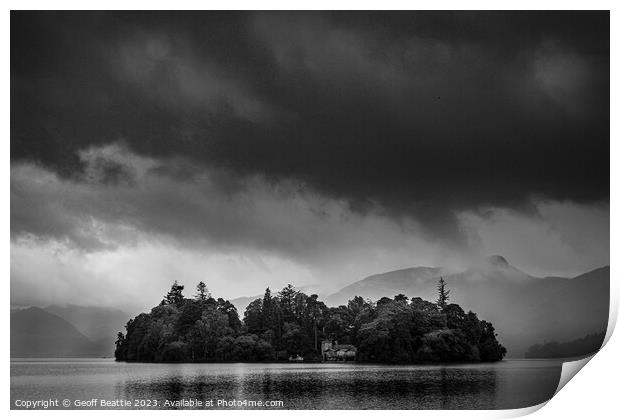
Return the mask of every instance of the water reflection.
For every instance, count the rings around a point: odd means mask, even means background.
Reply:
[[[161,401],[186,399],[213,400],[248,400],[252,401],[283,400],[285,409],[474,409],[517,408],[534,405],[551,398],[559,380],[562,365],[558,362],[532,361],[509,361],[493,364],[433,366],[387,366],[344,364],[132,364],[97,361],[90,363],[73,363],[69,361],[64,364],[15,362],[11,363],[11,398],[61,398],[157,399]]]

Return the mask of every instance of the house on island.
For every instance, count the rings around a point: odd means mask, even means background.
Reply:
[[[322,358],[323,361],[355,361],[356,355],[357,350],[355,346],[349,344],[345,344],[339,345],[337,341],[329,340],[323,340],[321,344],[321,348]]]

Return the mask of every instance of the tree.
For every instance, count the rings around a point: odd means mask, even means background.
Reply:
[[[351,322],[350,335],[351,339],[354,343],[358,340],[357,334],[361,326],[366,323],[369,322],[376,317],[376,307],[370,301],[366,301],[360,296],[356,296],[351,300],[349,300],[347,307]]]
[[[189,329],[193,327],[196,322],[202,317],[203,307],[200,302],[192,300],[188,300],[179,311],[179,315],[177,320],[175,324],[175,330],[181,335],[185,335]]]
[[[115,342],[116,346],[115,353],[115,358],[118,360],[124,360],[126,357],[125,335],[121,332],[118,332],[117,336],[117,340]]]
[[[304,323],[306,327],[313,336],[314,346],[315,351],[319,351],[318,340],[318,329],[319,323],[323,324],[323,313],[326,312],[326,307],[323,302],[319,302],[317,293],[305,298],[305,301],[303,319],[304,317]]]
[[[248,332],[252,334],[260,334],[263,330],[263,320],[262,305],[262,301],[260,298],[253,301],[248,305],[244,314],[244,318],[243,322],[246,327]]]
[[[303,329],[296,323],[284,323],[283,330],[282,341],[289,355],[292,356],[298,355],[303,356],[313,351],[312,338],[304,333]]]
[[[244,361],[256,361],[256,349],[257,343],[259,339],[256,335],[252,334],[250,335],[243,335],[238,337],[234,340],[233,347],[233,356],[235,360]]]
[[[466,325],[468,319],[466,314],[460,306],[455,304],[444,305],[443,312],[446,317],[446,324],[447,328],[454,329],[464,329]]]
[[[446,308],[449,297],[450,292],[446,287],[446,283],[443,278],[444,277],[440,277],[437,288],[438,292],[438,298],[436,302],[439,307],[442,311]]]
[[[234,343],[235,339],[231,336],[226,336],[219,339],[217,343],[216,350],[216,356],[218,360],[223,361],[229,361],[234,360],[233,354],[234,348]]]
[[[204,303],[211,295],[205,283],[201,281],[200,281],[197,286],[196,288],[197,292],[195,295],[196,300],[197,300],[202,303]]]
[[[324,325],[324,332],[327,338],[331,340],[336,340],[344,344],[349,343],[350,339],[347,334],[348,326],[347,322],[344,320],[342,315],[336,310],[331,310],[328,314],[327,319]]]
[[[296,299],[298,292],[290,283],[286,287],[281,290],[278,294],[284,322],[290,322],[295,320],[295,307]]]
[[[392,299],[391,299],[387,297],[381,297],[376,303],[376,305],[377,307],[388,304],[392,302]]]
[[[395,302],[399,302],[403,303],[408,304],[408,300],[409,300],[407,296],[401,293],[395,296],[394,299]]]
[[[480,361],[490,361],[492,362],[501,360],[505,355],[507,350],[500,344],[498,342],[496,338],[497,335],[492,324],[486,321],[480,321],[481,333],[479,346],[480,352]]]
[[[264,296],[262,300],[262,307],[263,329],[266,330],[270,330],[276,331],[275,306],[274,300],[271,296],[271,292],[269,287],[267,287]]]
[[[360,296],[355,296],[354,298],[348,301],[347,308],[349,311],[352,319],[355,319],[361,312],[370,307],[370,304],[366,301]]]
[[[217,308],[219,311],[227,316],[229,326],[236,332],[240,329],[242,325],[240,320],[238,314],[236,307],[231,303],[227,300],[221,298],[217,298]]]
[[[213,307],[208,307],[203,313],[201,319],[196,322],[196,328],[201,339],[202,349],[202,358],[205,360],[213,360],[216,356],[216,352],[219,339],[228,335],[232,332],[229,327],[228,321],[228,317],[215,308]]]
[[[182,293],[184,287],[183,285],[179,285],[177,281],[174,281],[173,285],[172,285],[170,290],[164,297],[166,304],[173,305],[180,305],[183,303],[184,297]]]

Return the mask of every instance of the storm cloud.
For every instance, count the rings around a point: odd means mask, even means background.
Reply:
[[[155,247],[161,255],[186,249],[189,255],[250,256],[253,261],[269,260],[291,275],[309,282],[327,278],[338,285],[375,272],[419,264],[455,264],[484,254],[509,253],[508,258],[539,274],[575,274],[609,262],[609,180],[609,13],[599,12],[11,12],[11,213],[12,269],[28,255],[74,255],[68,260],[85,270],[85,256],[134,252]],[[587,238],[588,247],[573,238]]]
[[[234,171],[300,179],[328,192],[362,203],[375,199],[403,211],[431,215],[485,204],[517,205],[535,195],[586,202],[608,198],[609,179],[609,46],[607,13],[398,13],[172,13],[60,13],[13,13],[12,34],[12,159],[33,158],[71,172],[77,164],[76,150],[124,139],[139,153],[156,156],[175,154],[229,168]]]

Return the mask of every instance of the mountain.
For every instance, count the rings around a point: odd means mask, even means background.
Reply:
[[[26,309],[11,311],[10,326],[10,351],[11,357],[67,357],[90,356],[104,356],[100,346],[81,333],[72,324],[58,316],[47,312],[40,308],[31,307]]]
[[[240,297],[230,300],[230,304],[231,303],[236,307],[238,314],[241,319],[243,319],[244,314],[245,310],[249,304],[250,303],[255,300],[261,298],[262,300],[263,295],[256,295],[258,296],[246,297],[247,296]]]
[[[70,305],[62,306],[52,305],[43,309],[47,312],[56,315],[66,320],[72,324],[84,335],[99,345],[105,355],[110,356],[114,355],[115,344],[117,333],[126,331],[124,327],[130,316],[123,311],[111,308],[87,306]]]
[[[492,322],[496,329],[500,342],[508,348],[508,357],[522,357],[530,345],[551,341],[570,341],[586,335],[593,331],[604,331],[607,325],[609,306],[609,285],[610,271],[608,266],[600,268],[573,278],[553,277],[538,278],[527,274],[509,264],[504,257],[494,256],[462,272],[455,272],[439,267],[415,267],[374,275],[354,283],[327,297],[324,301],[331,306],[343,304],[356,295],[375,300],[385,296],[390,297],[403,293],[410,297],[420,297],[427,300],[435,301],[437,280],[442,276],[446,281],[450,290],[450,301],[475,312],[482,318]]]

